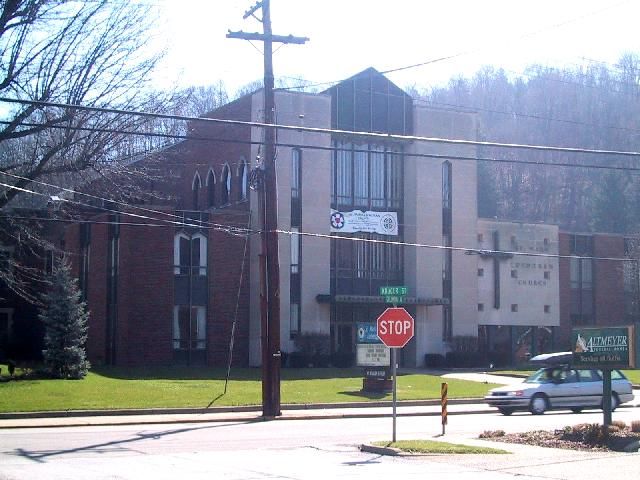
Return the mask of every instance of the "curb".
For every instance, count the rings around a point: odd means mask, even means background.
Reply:
[[[92,410],[74,410],[0,413],[0,420],[11,419],[27,419],[50,418],[115,416],[148,415],[183,415],[253,412],[260,412],[262,408],[260,405],[249,405],[247,406],[212,407],[206,408],[162,408],[140,409]],[[382,402],[318,403],[314,404],[284,404],[280,407],[283,411],[290,410],[348,409],[361,408],[392,407],[392,401],[384,401]],[[436,406],[441,404],[439,399],[431,400],[413,400],[396,402],[398,407]],[[461,399],[452,399],[448,400],[448,405],[484,403],[483,398],[465,398]]]

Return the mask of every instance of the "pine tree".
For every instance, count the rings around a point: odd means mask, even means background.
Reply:
[[[90,365],[86,358],[85,345],[88,327],[87,323],[89,315],[86,309],[86,303],[81,300],[81,296],[76,280],[71,275],[69,264],[64,261],[54,270],[51,287],[41,298],[43,305],[39,317],[45,327],[45,348],[43,352],[45,365],[50,374],[56,378],[79,379],[86,375]]]

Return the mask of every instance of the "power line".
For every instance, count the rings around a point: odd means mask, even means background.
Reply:
[[[617,257],[607,257],[585,256],[552,254],[537,252],[526,252],[480,249],[473,247],[459,247],[390,240],[372,239],[357,237],[346,237],[336,235],[278,229],[274,229],[275,234],[294,235],[334,240],[378,244],[392,245],[404,247],[411,247],[453,251],[457,251],[467,254],[508,254],[516,256],[568,259],[575,258],[608,261],[636,261],[636,259]],[[16,218],[37,221],[44,221],[72,223],[90,223],[108,225],[118,225],[141,226],[173,228],[177,226],[189,226],[201,229],[211,229],[244,237],[247,235],[261,233],[255,229],[225,225],[226,228],[183,224],[179,222],[170,222],[160,219],[167,223],[161,224],[137,223],[113,221],[80,220],[52,218],[13,216],[15,215],[0,215],[1,218]],[[127,215],[127,212],[115,211],[82,203],[65,200],[71,203],[92,208],[98,208],[108,212]],[[46,194],[18,187],[11,187],[26,193],[46,196]],[[154,221],[159,219],[132,214],[136,217]],[[8,185],[0,183],[3,187]]]
[[[243,235],[247,233],[242,228],[219,224],[214,226],[208,225],[203,226],[202,222],[194,223],[188,223],[183,220],[182,222],[163,219],[154,218],[125,211],[110,209],[106,207],[87,204],[82,202],[66,199],[60,197],[60,201],[78,206],[101,210],[105,212],[124,215],[151,221],[159,221],[164,222],[170,226],[197,228],[200,229],[210,229],[236,235],[240,233]],[[50,197],[50,195],[11,185],[0,182],[0,186],[2,186],[22,192],[46,197]]]
[[[479,146],[543,151],[605,155],[640,157],[640,152],[634,151],[607,150],[601,149],[589,149],[573,147],[564,147],[483,141],[420,136],[344,130],[314,127],[297,126],[238,120],[206,118],[142,112],[100,107],[93,107],[61,103],[14,99],[6,97],[0,97],[0,102],[36,105],[45,107],[68,108],[114,114],[140,116],[148,118],[159,118],[206,123],[216,123],[292,131],[314,133],[321,133],[379,139],[386,141],[409,141],[428,142],[464,146]]]
[[[597,169],[635,172],[640,171],[640,167],[621,166],[598,164],[541,161],[503,158],[438,154],[407,152],[398,152],[407,157],[460,160],[462,161],[485,162],[542,166],[552,167]],[[251,145],[262,145],[263,141],[255,141],[234,139],[218,137],[198,136],[175,134],[153,134],[161,137],[177,139],[226,143],[235,143]],[[329,147],[296,143],[275,142],[275,146],[279,147],[331,151],[351,151],[359,153],[365,153],[369,150],[356,148],[352,149],[334,146]],[[116,133],[144,136],[148,134],[143,132],[120,130],[113,133]],[[159,155],[160,153],[146,151],[126,157]],[[50,128],[77,128],[81,130],[90,130],[90,127],[65,127],[54,126]],[[182,166],[182,164],[163,163],[167,166]],[[197,165],[208,166],[208,164],[193,164]],[[77,194],[82,192],[71,191]]]

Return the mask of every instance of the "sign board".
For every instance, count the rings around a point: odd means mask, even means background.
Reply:
[[[408,288],[405,286],[384,286],[379,288],[379,295],[385,297],[385,302],[388,303],[394,304],[394,305],[405,302],[405,297],[408,292]]]
[[[364,374],[365,378],[380,379],[388,379],[390,376],[389,368],[385,367],[365,367]]]
[[[575,328],[572,332],[573,365],[580,367],[605,368],[635,368],[635,345],[634,328],[630,326],[622,327],[582,328]]]
[[[383,286],[379,288],[379,296],[406,296],[408,292],[408,287],[404,286]]]
[[[382,342],[377,335],[377,327],[375,323],[371,322],[372,323],[357,323],[357,344],[379,344]]]
[[[387,347],[400,348],[405,346],[414,335],[414,318],[403,308],[388,308],[377,318],[377,335]]]
[[[380,234],[398,236],[398,227],[397,212],[391,212],[365,211],[357,210],[344,212],[331,209],[330,214],[330,232],[335,233],[344,233],[367,232]]]
[[[359,366],[364,366],[385,367],[390,365],[390,349],[381,343],[373,344],[363,344],[356,344],[356,364]]]

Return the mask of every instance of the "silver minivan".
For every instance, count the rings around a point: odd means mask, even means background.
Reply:
[[[498,387],[491,390],[484,400],[491,406],[495,406],[503,415],[509,415],[517,410],[528,410],[535,415],[543,414],[546,410],[555,409],[569,409],[577,413],[586,408],[602,408],[603,387],[602,370],[574,368],[564,365],[542,367],[527,378],[521,383]],[[612,383],[611,406],[613,412],[619,405],[633,400],[632,385],[620,370],[612,370],[611,375]]]

